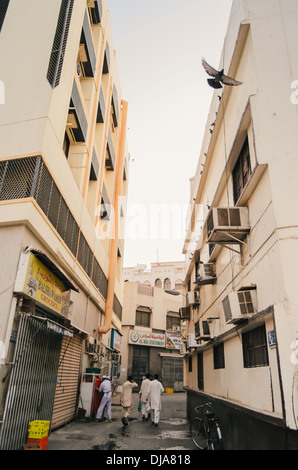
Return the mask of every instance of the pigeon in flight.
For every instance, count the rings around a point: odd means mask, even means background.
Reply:
[[[222,84],[232,86],[238,86],[242,84],[242,82],[237,81],[232,78],[228,76],[224,75],[224,69],[220,71],[218,71],[212,67],[203,59],[202,64],[208,75],[209,75],[215,78],[209,79],[207,80],[210,86],[213,88],[217,89],[222,88]]]

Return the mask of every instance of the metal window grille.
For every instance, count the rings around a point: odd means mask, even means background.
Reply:
[[[243,357],[244,363],[245,368],[257,367],[261,367],[268,366],[269,364],[267,345],[265,324],[261,326],[242,334]]]
[[[115,313],[120,320],[122,320],[122,306],[116,295],[114,295],[113,305],[113,309]]]
[[[107,296],[107,279],[103,272],[101,267],[95,257],[94,259],[92,276],[92,280],[95,286],[96,286],[103,296],[105,299]]]
[[[58,20],[57,26],[51,53],[48,70],[47,77],[49,82],[53,88],[59,84],[60,80],[66,47],[70,24],[73,7],[74,3],[74,0],[62,0]]]
[[[30,197],[32,184],[36,163],[38,157],[29,157],[27,158],[14,160],[0,161],[0,200],[10,200]]]
[[[85,238],[81,232],[80,234],[79,246],[78,251],[78,260],[81,265],[90,278],[91,277],[92,267],[93,258],[93,254]]]

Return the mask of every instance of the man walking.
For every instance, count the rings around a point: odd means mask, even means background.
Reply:
[[[143,380],[141,385],[140,394],[141,406],[142,418],[144,422],[149,417],[148,414],[149,414],[147,409],[146,411],[146,407],[149,407],[148,398],[149,388],[150,382],[151,384],[150,378],[151,376],[148,372],[146,375],[146,379]]]
[[[161,394],[164,393],[164,388],[158,379],[158,375],[156,374],[154,375],[154,379],[151,383],[150,381],[148,397],[150,406],[151,408],[151,414],[152,424],[155,424],[155,426],[158,426],[159,421],[160,417],[161,405]]]
[[[124,415],[122,419],[122,422],[124,426],[128,426],[128,417],[131,412],[132,402],[132,389],[138,387],[138,384],[135,383],[132,376],[128,376],[128,377],[127,381],[123,384],[120,398],[120,402],[122,405],[122,407]]]
[[[101,400],[96,416],[96,422],[103,421],[105,408],[107,408],[107,413],[109,421],[110,422],[112,422],[111,411],[111,388],[110,377],[106,376],[102,376],[102,381],[99,388],[99,393],[103,393]]]

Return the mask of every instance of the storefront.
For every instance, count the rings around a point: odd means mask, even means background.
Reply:
[[[76,366],[80,365],[81,349],[81,340],[68,325],[67,318],[67,301],[70,289],[77,290],[58,268],[49,259],[44,253],[32,250],[21,254],[17,278],[15,283],[14,294],[17,300],[14,314],[11,338],[14,348],[12,365],[3,380],[7,382],[7,389],[0,438],[0,450],[16,450],[21,449],[26,440],[29,422],[37,419],[42,420],[52,421],[53,411],[57,403],[57,394],[61,380],[70,364],[64,360],[76,351]],[[66,410],[72,402],[72,411],[69,416],[74,416],[75,410],[73,406],[77,393],[79,373],[77,366],[78,373],[70,387],[62,385],[63,392],[59,399]]]
[[[129,337],[129,344],[131,349],[130,356],[132,366],[127,369],[129,374],[133,376],[135,381],[140,385],[143,379],[147,373],[158,374],[161,379],[166,391],[183,391],[183,358],[180,354],[181,333],[175,332],[153,332],[134,330],[130,330]]]

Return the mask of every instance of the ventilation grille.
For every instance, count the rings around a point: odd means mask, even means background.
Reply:
[[[61,75],[64,58],[66,47],[70,24],[73,7],[74,3],[74,0],[62,0],[57,26],[51,53],[48,70],[47,78],[53,89],[59,84]]]

